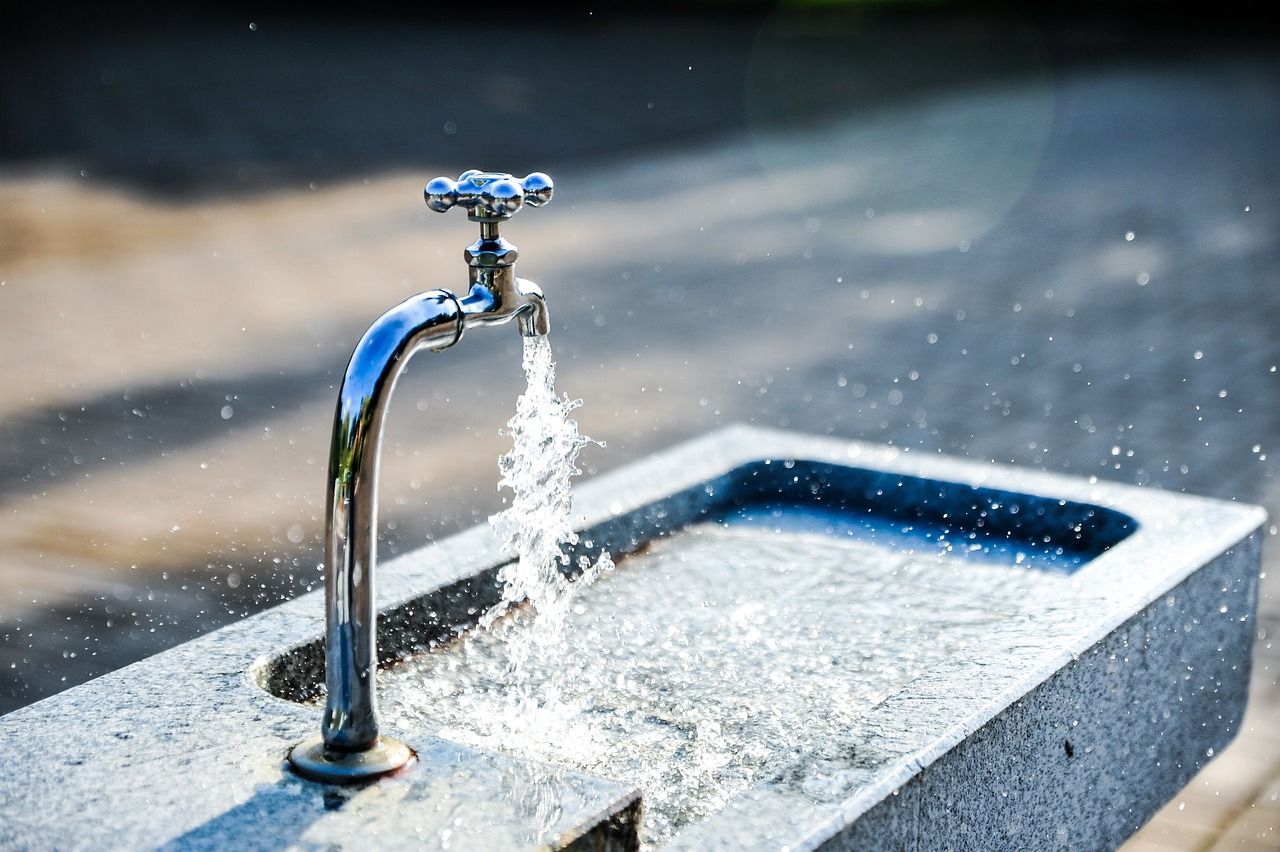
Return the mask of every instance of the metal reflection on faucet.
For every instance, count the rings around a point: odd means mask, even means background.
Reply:
[[[437,213],[461,206],[480,227],[480,238],[464,250],[470,280],[463,295],[436,289],[412,297],[379,317],[356,345],[340,387],[330,452],[325,531],[326,677],[327,694],[320,735],[292,747],[288,763],[302,776],[329,783],[349,783],[377,777],[398,770],[414,758],[409,746],[379,733],[376,687],[377,671],[375,577],[377,522],[376,494],[383,420],[394,386],[408,360],[417,352],[441,350],[456,344],[468,327],[500,324],[515,320],[522,336],[540,336],[549,333],[549,318],[544,296],[538,286],[514,275],[518,249],[499,234],[499,224],[527,205],[537,207],[550,202],[555,188],[549,176],[536,172],[520,180],[506,174],[471,170],[454,180],[436,177],[425,186],[426,204]]]

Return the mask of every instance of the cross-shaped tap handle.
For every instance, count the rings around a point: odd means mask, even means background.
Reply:
[[[554,187],[550,176],[540,172],[532,173],[522,179],[518,179],[509,174],[468,170],[455,181],[446,177],[433,178],[426,186],[424,194],[427,205],[434,211],[443,213],[456,206],[466,209],[472,221],[489,222],[509,219],[526,203],[535,207],[549,203],[553,195]]]

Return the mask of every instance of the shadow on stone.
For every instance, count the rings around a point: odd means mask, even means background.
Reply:
[[[348,799],[342,792],[317,788],[313,796],[299,790],[303,783],[287,776],[275,784],[259,788],[251,798],[160,847],[165,852],[189,852],[193,850],[219,850],[231,848],[243,848],[247,837],[252,836],[256,845],[262,848],[286,848],[296,843],[310,826],[330,811],[341,809]]]

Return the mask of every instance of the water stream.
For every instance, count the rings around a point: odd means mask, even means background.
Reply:
[[[569,561],[565,550],[578,541],[572,513],[571,478],[581,473],[575,462],[582,448],[593,441],[581,435],[571,414],[582,402],[556,393],[554,356],[547,336],[524,338],[523,366],[528,384],[506,426],[514,446],[499,459],[500,487],[511,490],[509,506],[489,519],[512,561],[500,570],[499,579],[503,585],[501,601],[481,616],[479,626],[501,640],[506,650],[504,719],[507,737],[535,736],[562,713],[560,683],[531,677],[534,671],[547,669],[559,653],[573,597],[614,565],[606,552],[593,564],[584,562],[573,579],[563,570]]]

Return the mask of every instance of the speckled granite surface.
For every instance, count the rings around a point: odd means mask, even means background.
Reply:
[[[1033,618],[999,631],[971,652],[936,666],[781,772],[684,831],[671,845],[684,849],[1097,847],[1113,845],[1137,827],[1232,735],[1243,711],[1253,630],[1260,508],[791,434],[736,426],[582,485],[577,499],[583,525],[628,535],[713,498],[708,489],[690,488],[755,459],[804,459],[1095,504],[1120,511],[1139,522],[1136,531],[1065,580],[1062,594]],[[393,847],[499,849],[597,842],[626,848],[625,830],[605,818],[634,808],[637,794],[623,781],[541,770],[536,764],[472,750],[407,730],[393,730],[423,755],[411,773],[361,789],[338,792],[295,779],[281,768],[285,750],[317,727],[316,711],[274,696],[261,687],[262,672],[289,649],[311,648],[322,630],[320,597],[314,593],[1,718],[0,848]],[[378,592],[386,608],[403,610],[433,590],[491,568],[501,561],[488,528],[477,528],[381,567]]]

